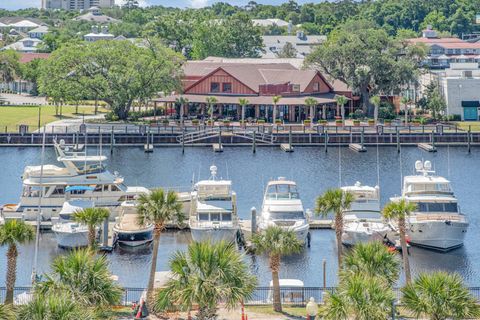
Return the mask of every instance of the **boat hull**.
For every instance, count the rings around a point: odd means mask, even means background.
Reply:
[[[236,240],[238,228],[203,228],[191,227],[191,231],[192,239],[196,242],[200,242],[209,241],[213,243],[222,241],[229,242],[235,242]]]
[[[58,246],[62,248],[71,249],[86,247],[88,246],[88,231],[84,232],[77,232],[73,233],[69,232],[64,232],[54,231],[57,241]]]
[[[382,232],[370,233],[356,231],[348,230],[344,230],[343,234],[342,235],[342,243],[347,246],[354,246],[360,243],[366,243],[374,241],[382,241],[387,234],[388,234],[389,230],[386,230]]]
[[[140,246],[148,243],[153,240],[153,234],[154,228],[153,226],[150,228],[134,231],[124,231],[120,229],[114,227],[114,231],[116,234],[118,244],[131,247]]]
[[[277,226],[278,226],[284,230],[286,230],[294,232],[298,240],[302,243],[306,243],[307,241],[308,236],[309,232],[309,224],[306,224],[299,227],[282,226],[277,224]],[[259,226],[260,233],[266,230],[265,224],[264,226]]]
[[[463,244],[468,226],[468,222],[448,221],[430,221],[417,222],[410,222],[407,233],[411,244],[413,245],[427,248],[442,251],[448,251],[462,246]]]

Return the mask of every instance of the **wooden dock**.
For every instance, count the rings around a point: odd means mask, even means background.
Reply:
[[[435,146],[431,144],[425,143],[420,143],[418,144],[418,148],[419,148],[425,151],[430,152],[436,152],[437,150]]]
[[[281,144],[280,147],[282,151],[287,152],[293,152],[294,150],[293,146],[290,144]]]
[[[350,149],[357,152],[365,152],[367,151],[365,147],[363,145],[359,144],[351,143],[353,144],[349,144],[349,149]]]
[[[333,220],[329,219],[312,219],[310,222],[310,229],[314,230],[319,229],[333,229]],[[245,220],[241,219],[239,223],[240,223],[240,227],[245,236],[249,237],[250,236],[252,232],[251,227],[251,220]]]
[[[221,144],[215,143],[213,144],[212,145],[213,151],[216,152],[223,152],[223,145]]]

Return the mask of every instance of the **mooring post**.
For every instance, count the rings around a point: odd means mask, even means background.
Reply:
[[[113,125],[111,129],[110,142],[110,154],[113,154],[114,140],[114,128]]]
[[[182,127],[182,154],[184,154],[185,148],[185,129],[186,128]]]
[[[220,147],[222,144],[222,128],[223,127],[219,126],[219,138],[218,143]]]
[[[471,125],[469,125],[469,128],[467,134],[467,139],[468,153],[471,153],[471,142],[472,138],[471,133]]]
[[[326,128],[324,128],[324,148],[325,152],[328,152],[328,132]]]
[[[257,212],[255,207],[252,207],[251,210],[251,231],[252,235],[256,233],[257,229],[256,216],[257,218]]]
[[[252,152],[255,153],[256,153],[256,131],[253,131],[252,147]]]
[[[364,149],[364,131],[365,127],[362,127],[361,138],[361,148]]]
[[[323,275],[323,288],[326,289],[326,259],[323,259],[322,263]]]
[[[289,130],[289,147],[291,150],[292,146],[292,130],[290,125]]]
[[[431,136],[431,143],[434,150],[435,148],[435,139],[434,132],[432,129]]]
[[[400,137],[398,127],[396,127],[396,135],[397,149],[397,153],[400,153]]]
[[[108,246],[108,240],[109,222],[107,217],[104,221],[103,226],[103,246]]]

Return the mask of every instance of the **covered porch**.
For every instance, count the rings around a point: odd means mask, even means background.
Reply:
[[[307,96],[281,97],[275,107],[273,100],[273,96],[250,96],[208,95],[197,95],[188,94],[184,95],[172,95],[152,100],[156,107],[161,105],[165,106],[166,110],[170,110],[169,114],[174,114],[179,117],[194,119],[204,119],[209,118],[209,109],[212,104],[213,118],[217,119],[238,120],[252,121],[261,119],[267,122],[281,121],[287,123],[298,123],[308,119],[315,121],[322,119],[331,119],[337,116],[337,106],[335,98],[335,94],[325,94],[318,96]],[[240,99],[245,99],[249,102],[242,106]],[[214,98],[212,103],[207,103],[207,98]],[[180,104],[181,98],[185,99],[186,103]],[[310,102],[317,101],[314,105]]]

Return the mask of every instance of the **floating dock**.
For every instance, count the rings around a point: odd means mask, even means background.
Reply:
[[[365,152],[367,151],[365,147],[363,145],[359,144],[351,143],[353,144],[349,144],[349,149],[350,149],[357,152]]]
[[[293,152],[294,150],[292,145],[290,144],[281,144],[280,147],[282,151],[287,152]]]
[[[419,148],[425,151],[430,152],[436,152],[437,150],[435,146],[431,144],[425,143],[420,143],[418,144],[418,148]]]
[[[215,144],[212,144],[213,151],[216,152],[223,152],[223,145],[217,143],[213,143]]]

